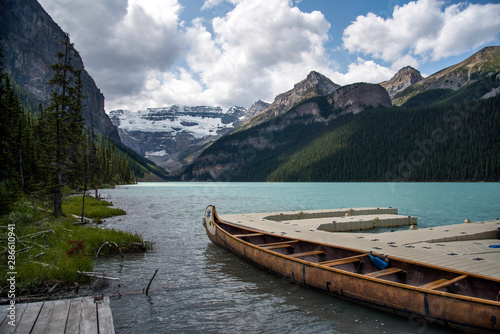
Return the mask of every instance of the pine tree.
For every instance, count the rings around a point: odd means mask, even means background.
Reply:
[[[81,162],[81,150],[77,148],[83,138],[83,125],[81,83],[80,79],[81,69],[77,69],[70,63],[78,54],[66,34],[66,40],[62,41],[63,51],[56,54],[58,61],[50,67],[54,70],[54,75],[49,82],[54,88],[51,98],[51,103],[46,109],[42,118],[44,145],[44,151],[48,162],[49,178],[48,182],[50,190],[53,194],[54,216],[58,217],[61,213],[63,187],[76,179],[78,166]]]

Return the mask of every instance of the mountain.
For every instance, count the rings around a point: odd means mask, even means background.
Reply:
[[[329,94],[341,87],[333,82],[325,76],[315,71],[311,71],[305,79],[294,85],[294,88],[284,93],[277,95],[273,103],[252,119],[246,127],[254,125],[278,115],[288,110],[299,103],[302,100],[317,96],[324,96]]]
[[[257,102],[253,110],[248,113],[247,109],[240,107],[232,107],[226,110],[220,107],[171,105],[161,108],[151,108],[134,112],[126,110],[114,110],[109,113],[112,121],[118,128],[122,142],[139,154],[153,161],[159,166],[171,170],[179,170],[198,155],[196,151],[230,131],[247,119],[265,102]]]
[[[309,76],[290,91],[279,95],[271,105],[245,125],[222,137],[206,148],[182,175],[182,180],[249,181],[470,181],[500,181],[500,171],[500,47],[487,47],[464,61],[423,79],[417,71],[409,67],[403,69],[382,86],[360,83],[336,88],[329,95],[321,95],[317,86],[311,85],[309,89],[298,88],[308,81]],[[392,107],[388,89],[399,103],[400,107]],[[311,77],[317,76],[313,71]]]
[[[400,92],[412,85],[424,79],[419,71],[410,66],[406,66],[398,71],[390,80],[380,83],[380,85],[386,89],[391,99]]]
[[[36,110],[39,103],[46,107],[49,103],[53,87],[46,84],[53,75],[50,66],[56,62],[56,53],[62,51],[61,41],[65,39],[65,33],[52,19],[36,0],[1,0],[0,5],[0,43],[4,56],[2,60],[7,73],[9,73],[14,82],[30,95],[31,109]],[[85,97],[83,102],[84,106],[83,113],[86,125],[90,127],[91,113],[93,118],[95,131],[99,134],[110,137],[112,141],[119,141],[118,131],[104,111],[104,97],[92,78],[84,69],[82,75],[83,93]],[[82,59],[78,56],[71,61],[74,68],[85,68]]]
[[[285,111],[281,111],[274,117],[266,114],[267,119],[263,119],[249,127],[245,126],[219,139],[203,151],[194,164],[187,168],[182,177],[185,180],[234,180],[242,180],[263,180],[252,178],[252,173],[256,173],[264,165],[273,165],[273,159],[285,151],[296,150],[307,144],[308,140],[317,130],[335,122],[339,116],[357,114],[366,109],[383,107],[391,108],[391,100],[386,90],[378,85],[363,83],[359,83],[342,87],[338,86],[333,92],[325,96],[314,93],[311,98],[306,98],[291,108]],[[245,170],[244,176],[240,173],[241,168]],[[286,92],[288,97],[293,96],[290,92]],[[317,91],[314,85],[309,87]],[[262,112],[269,113],[269,108]],[[312,90],[303,90],[304,93]],[[297,94],[293,99],[297,98]]]
[[[500,46],[491,46],[484,48],[463,61],[457,64],[444,69],[412,85],[395,95],[393,99],[393,104],[398,106],[410,102],[407,106],[422,105],[432,103],[447,99],[461,100],[466,99],[477,99],[484,96],[491,97],[498,93],[498,87],[499,81],[498,74],[500,71]]]

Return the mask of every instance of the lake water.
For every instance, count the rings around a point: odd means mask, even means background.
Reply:
[[[476,221],[500,218],[500,183],[142,183],[100,191],[104,198],[109,198],[116,206],[127,210],[127,215],[106,220],[105,226],[140,232],[145,240],[154,242],[154,249],[144,254],[125,254],[124,262],[119,255],[97,260],[94,270],[120,278],[120,285],[113,283],[102,290],[87,291],[88,294],[125,294],[141,290],[146,287],[155,269],[160,269],[150,288],[149,298],[142,294],[130,294],[110,300],[116,333],[368,333],[449,333],[445,328],[431,326],[420,319],[405,319],[357,305],[295,284],[266,272],[248,263],[244,260],[212,244],[208,239],[202,226],[202,219],[206,205],[215,204],[220,215],[240,213],[363,207],[397,207],[400,214],[417,216],[420,228],[441,225],[461,223],[467,218]]]

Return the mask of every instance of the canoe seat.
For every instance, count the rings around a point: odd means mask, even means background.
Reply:
[[[290,240],[286,241],[273,243],[261,244],[257,245],[257,246],[269,249],[268,247],[273,246],[281,245],[286,244],[290,244],[299,242],[299,240]]]
[[[343,258],[335,260],[320,262],[318,264],[331,267],[345,264],[359,262],[363,256],[364,257],[368,255],[366,254],[360,254],[362,255],[358,255],[350,257]]]
[[[403,269],[399,268],[398,268],[393,267],[382,270],[381,270],[366,274],[365,276],[376,278],[392,274],[398,273],[403,271]]]
[[[271,249],[284,248],[293,247],[293,245],[291,244],[281,244],[277,245],[273,245],[265,246],[263,248],[270,250]]]
[[[420,288],[435,290],[448,286],[466,278],[468,275],[465,274],[450,280],[446,279],[440,279],[420,286]]]
[[[308,256],[313,255],[323,254],[325,252],[321,250],[315,250],[313,251],[299,253],[291,254],[287,255],[294,258],[295,258]]]
[[[232,235],[237,238],[246,237],[261,236],[265,234],[262,233],[250,233],[246,234],[238,234]]]

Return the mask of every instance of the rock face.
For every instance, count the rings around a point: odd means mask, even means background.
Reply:
[[[394,76],[394,77],[387,81],[386,81],[379,84],[386,89],[391,99],[400,92],[412,85],[424,79],[419,71],[410,66],[406,66],[398,71]]]
[[[169,170],[178,170],[193,159],[198,156],[197,151],[205,145],[212,142],[238,125],[246,118],[247,110],[241,107],[234,107],[224,110],[220,107],[200,106],[191,107],[179,105],[173,105],[161,108],[151,108],[134,112],[123,110],[115,110],[110,112],[111,121],[118,127],[121,140],[126,145],[141,155],[153,161],[159,166]]]
[[[317,72],[311,71],[305,79],[294,85],[294,88],[284,93],[277,95],[272,104],[259,114],[252,120],[255,123],[259,123],[272,117],[280,114],[288,110],[299,103],[302,100],[316,96],[324,96],[329,94],[341,87],[341,86],[334,83],[327,77]]]
[[[349,113],[356,114],[370,107],[376,108],[379,107],[391,107],[392,103],[387,91],[380,85],[364,83],[356,83],[351,85],[341,87],[327,97],[327,100],[335,111],[339,111],[343,114]]]
[[[32,94],[36,101],[44,106],[49,105],[52,88],[46,84],[53,75],[50,66],[56,62],[55,54],[63,49],[60,41],[64,40],[65,34],[61,29],[44,10],[36,0],[1,0],[0,5],[0,43],[4,55],[3,63],[6,70],[17,84]],[[86,121],[86,125],[90,126],[91,113],[93,113],[94,129],[98,134],[109,135],[112,140],[119,140],[117,128],[111,122],[104,110],[104,97],[89,74],[84,69],[82,78],[84,101],[84,108],[83,113]],[[72,65],[78,68],[84,68],[82,60],[79,56],[72,60]]]

